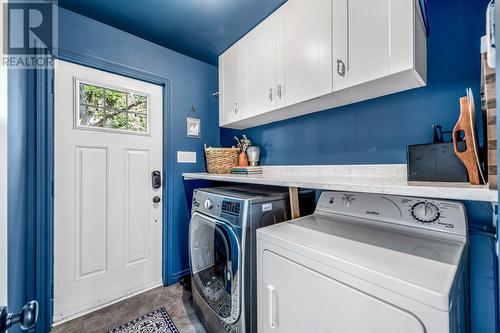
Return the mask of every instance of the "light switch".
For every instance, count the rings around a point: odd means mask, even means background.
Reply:
[[[177,151],[177,162],[180,163],[196,163],[197,158],[196,156],[196,152],[184,151]]]

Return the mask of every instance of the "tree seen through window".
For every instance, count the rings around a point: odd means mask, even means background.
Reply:
[[[130,93],[88,84],[80,83],[79,88],[80,109],[79,124],[81,126],[117,129],[138,132],[147,132],[147,97],[142,95]]]

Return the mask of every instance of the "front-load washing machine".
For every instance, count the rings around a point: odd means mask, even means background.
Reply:
[[[219,333],[233,332],[256,333],[256,229],[288,220],[289,214],[288,190],[280,188],[250,186],[238,186],[236,187],[221,187],[198,189],[194,191],[192,203],[192,214],[189,233],[192,292],[195,311],[209,333]]]
[[[346,332],[353,333],[468,333],[467,223],[464,206],[458,202],[406,197],[334,192],[323,192],[313,215],[257,230],[258,326],[258,333]]]

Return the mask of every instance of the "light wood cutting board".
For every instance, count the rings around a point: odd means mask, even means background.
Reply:
[[[464,164],[468,173],[470,184],[477,185],[481,184],[478,166],[479,162],[477,158],[478,154],[476,140],[474,136],[475,132],[472,127],[472,124],[475,124],[475,113],[473,109],[471,110],[468,97],[460,97],[460,115],[458,121],[455,126],[453,132],[454,151],[457,156]]]

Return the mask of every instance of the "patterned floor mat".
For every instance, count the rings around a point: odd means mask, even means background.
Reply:
[[[172,320],[165,309],[166,308],[160,308],[120,326],[113,329],[106,333],[180,333]]]

